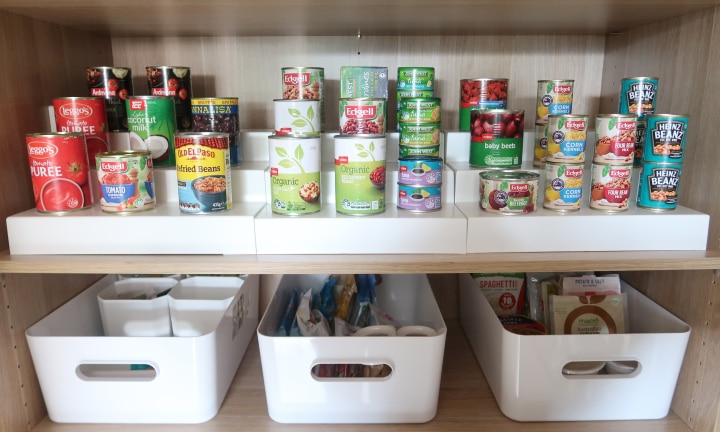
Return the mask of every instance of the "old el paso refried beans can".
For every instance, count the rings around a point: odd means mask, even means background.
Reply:
[[[98,182],[101,194],[100,207],[104,212],[113,213],[130,213],[155,208],[156,203],[152,159],[148,151],[120,151],[116,152],[97,153],[96,161]]]
[[[601,114],[596,117],[596,137],[595,150],[593,162],[601,164],[622,165],[633,163],[635,150],[637,123],[637,116],[633,114]]]
[[[37,210],[41,212],[67,212],[91,207],[93,203],[88,177],[89,169],[84,133],[68,133],[30,134],[26,136],[26,143],[36,206]]]
[[[361,136],[335,135],[335,193],[336,211],[343,214],[358,215],[376,214],[384,212],[385,208],[386,139],[385,135]]]
[[[480,173],[480,207],[485,211],[503,214],[521,214],[534,212],[537,207],[537,192],[539,181],[539,174],[533,172],[510,170],[501,170],[497,171],[488,171]]]
[[[282,75],[282,83],[283,99],[314,99],[319,100],[320,107],[319,116],[320,130],[325,131],[324,88],[324,68],[314,67],[284,67],[281,69]]]
[[[320,137],[304,135],[272,135],[268,137],[269,153],[269,162],[271,197],[271,208],[274,213],[290,215],[301,215],[319,212],[321,208],[320,170],[321,160],[321,141]]]
[[[592,166],[592,180],[591,185],[590,208],[607,212],[621,212],[628,210],[628,201],[630,194],[633,167],[631,164],[621,165],[594,164]]]
[[[128,132],[128,127],[125,100],[133,94],[132,73],[130,68],[124,67],[94,66],[85,68],[86,78],[91,96],[104,98],[106,106],[107,123],[109,131],[114,132]]]
[[[182,212],[189,213],[209,213],[232,209],[232,194],[229,143],[229,134],[223,133],[203,132],[205,133],[179,133],[175,135],[176,168],[178,189],[179,207]]]

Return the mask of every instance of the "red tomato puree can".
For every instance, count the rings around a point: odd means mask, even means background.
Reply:
[[[90,166],[95,167],[95,157],[97,153],[109,151],[109,137],[105,101],[102,97],[67,97],[54,99],[53,103],[57,132],[81,132],[85,134],[89,162]]]
[[[64,133],[35,133],[26,135],[26,143],[36,205],[37,210],[41,212],[63,213],[91,207],[93,203],[91,191],[88,179],[88,158],[84,133],[74,132]]]

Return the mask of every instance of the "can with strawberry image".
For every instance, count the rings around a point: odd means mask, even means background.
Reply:
[[[192,131],[192,103],[191,105],[192,92],[190,68],[185,66],[146,66],[148,89],[151,96],[163,96],[172,97],[175,103],[175,110],[177,129],[179,131]]]
[[[125,101],[128,97],[133,95],[132,74],[131,69],[126,67],[104,66],[90,66],[85,68],[86,79],[88,84],[90,97],[100,97],[105,99],[106,111],[108,127],[108,131],[113,132],[128,132],[126,108]]]
[[[64,213],[83,209],[91,207],[93,203],[91,191],[88,179],[88,160],[84,133],[75,132],[63,132],[61,133],[35,133],[26,135],[26,145],[28,154],[29,164],[37,210],[46,213]]]
[[[95,154],[109,151],[109,137],[105,103],[104,99],[99,97],[66,97],[53,99],[54,114],[57,132],[80,132],[85,133],[89,163],[90,166],[95,166]]]

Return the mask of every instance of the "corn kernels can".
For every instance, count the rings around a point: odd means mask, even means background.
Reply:
[[[584,165],[546,163],[545,170],[545,187],[543,205],[544,208],[555,211],[564,212],[576,211],[580,209],[582,201]]]

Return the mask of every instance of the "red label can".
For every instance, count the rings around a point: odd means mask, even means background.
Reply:
[[[95,166],[95,157],[96,153],[109,151],[109,137],[105,103],[104,98],[94,97],[68,97],[54,99],[53,103],[56,126],[58,132],[81,132],[85,134],[86,140],[88,157],[90,166]]]
[[[88,160],[84,133],[69,132],[67,133],[31,134],[26,135],[26,143],[36,205],[37,210],[41,212],[67,212],[91,207],[93,203],[91,191],[88,179]]]

